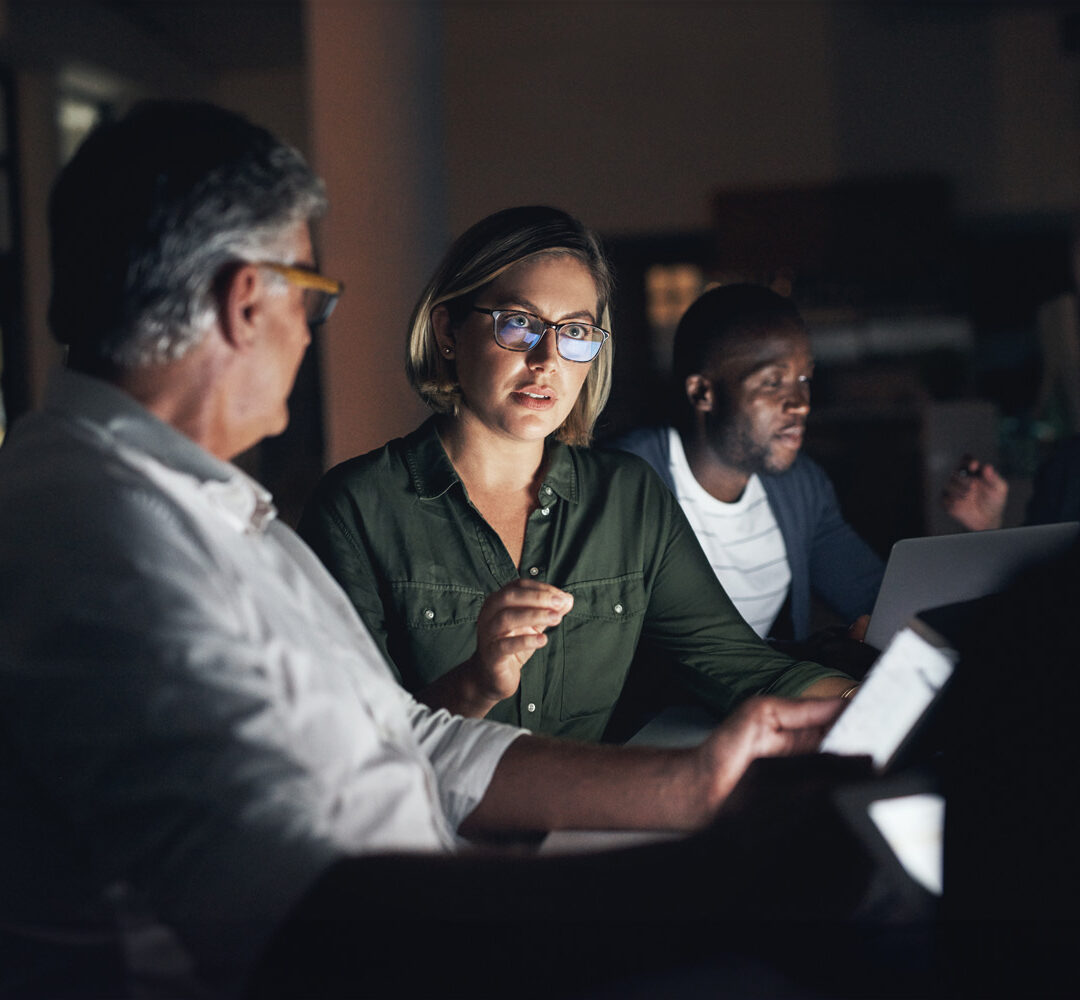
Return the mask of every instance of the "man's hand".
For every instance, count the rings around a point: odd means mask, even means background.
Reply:
[[[431,707],[442,708],[470,717],[482,717],[497,703],[512,695],[518,689],[522,668],[536,650],[547,644],[546,629],[559,625],[573,605],[573,596],[549,584],[536,581],[518,579],[489,595],[483,603],[477,622],[477,649],[470,658],[418,693],[418,699]]]
[[[758,697],[745,702],[719,727],[714,731],[697,752],[703,792],[701,798],[703,812],[698,824],[710,821],[753,760],[761,757],[788,756],[816,751],[826,731],[848,703],[838,698],[794,700],[774,697]]]
[[[825,731],[847,703],[841,699],[799,700],[763,696],[744,703],[695,750],[632,746],[591,745],[525,734],[507,748],[481,802],[460,828],[465,835],[522,830],[586,829],[636,829],[692,831],[709,824],[752,760],[760,757],[814,752]]]
[[[1007,481],[1000,476],[990,463],[982,463],[966,455],[957,469],[950,477],[942,496],[942,505],[948,514],[970,530],[977,531],[1001,528],[1009,489]]]

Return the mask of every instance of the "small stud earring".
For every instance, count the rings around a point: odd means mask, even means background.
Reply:
[[[448,346],[443,348],[444,353],[448,356],[452,355],[452,350],[453,349]]]

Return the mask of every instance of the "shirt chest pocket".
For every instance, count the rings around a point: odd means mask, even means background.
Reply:
[[[397,622],[389,623],[388,643],[391,655],[406,687],[414,691],[434,680],[469,657],[476,648],[476,622],[486,594],[481,590],[453,585],[423,583],[405,581],[392,584],[391,591]]]
[[[565,589],[574,595],[574,606],[561,625],[561,718],[565,720],[610,711],[616,702],[623,687],[641,631],[647,601],[641,572],[615,578],[566,584]]]

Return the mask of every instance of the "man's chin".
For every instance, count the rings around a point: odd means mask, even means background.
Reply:
[[[792,466],[798,455],[799,449],[786,451],[782,454],[771,453],[763,463],[763,471],[768,474],[777,475],[785,472]]]

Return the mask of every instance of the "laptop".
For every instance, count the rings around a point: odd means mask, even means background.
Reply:
[[[878,649],[885,649],[894,635],[921,611],[982,597],[1001,590],[1014,575],[1032,565],[1048,560],[1070,546],[1080,534],[1080,522],[1062,523],[903,539],[893,545],[864,641]]]

